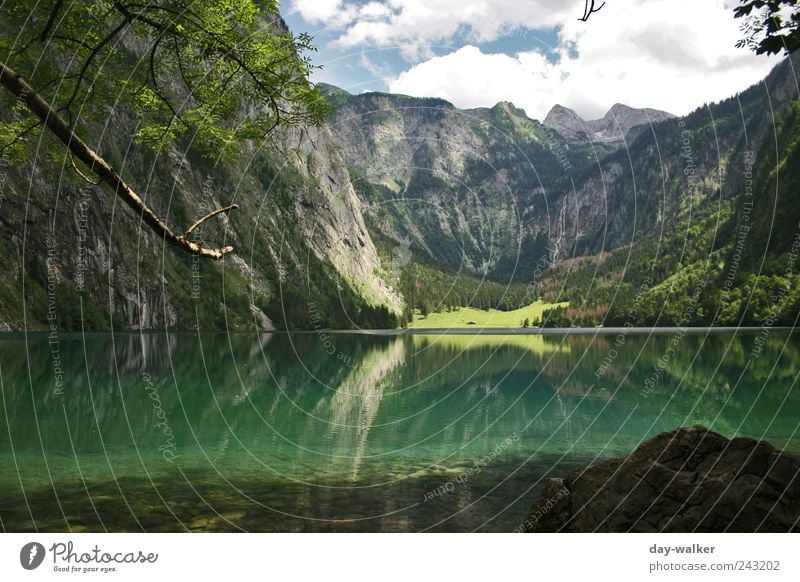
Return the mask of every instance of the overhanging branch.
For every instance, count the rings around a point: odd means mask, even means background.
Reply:
[[[142,220],[169,243],[199,256],[219,259],[234,250],[232,246],[217,248],[207,248],[201,243],[188,240],[188,234],[203,222],[215,215],[235,209],[236,205],[217,210],[202,218],[194,224],[182,235],[176,235],[144,202],[141,198],[122,178],[115,169],[85,143],[60,116],[17,72],[0,62],[0,84],[27,106],[62,143],[68,148],[69,152],[85,164],[102,181],[108,184],[127,205],[140,214]]]

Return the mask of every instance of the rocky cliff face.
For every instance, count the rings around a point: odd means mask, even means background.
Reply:
[[[739,199],[744,195],[745,176],[753,170],[754,163],[776,166],[774,139],[775,111],[780,111],[792,100],[798,98],[798,88],[792,72],[800,57],[795,56],[776,67],[764,81],[725,101],[702,107],[681,119],[668,119],[651,125],[634,127],[628,135],[625,145],[598,159],[596,163],[585,166],[575,177],[573,189],[565,195],[561,220],[552,226],[556,239],[562,241],[563,256],[587,255],[623,247],[654,233],[669,231],[678,221],[689,217],[694,209],[728,199]]]
[[[421,252],[446,265],[496,277],[528,277],[538,259],[547,252],[548,216],[562,192],[566,166],[588,153],[578,147],[568,150],[563,139],[507,102],[488,109],[460,110],[445,101],[375,93],[355,96],[330,89],[336,112],[331,129],[357,179],[357,188],[366,206],[368,222],[382,234],[398,241],[410,239],[412,252]]]
[[[88,143],[119,168],[152,208],[178,231],[215,208],[236,202],[241,210],[203,224],[200,235],[209,244],[232,244],[236,251],[217,264],[166,246],[104,187],[88,185],[76,176],[65,156],[55,160],[33,157],[23,164],[3,160],[0,225],[0,329],[75,329],[268,329],[273,326],[309,328],[309,304],[321,318],[319,324],[346,327],[358,324],[373,325],[402,308],[402,299],[385,281],[377,251],[364,224],[362,208],[329,127],[300,127],[277,131],[266,148],[246,147],[235,162],[220,165],[175,147],[157,156],[130,142],[133,120],[125,111],[112,111],[105,125],[95,124],[83,135]]]
[[[336,112],[332,130],[350,166],[358,176],[357,190],[368,207],[368,226],[394,240],[411,239],[411,251],[425,253],[441,263],[502,279],[528,280],[542,256],[561,260],[625,247],[644,236],[672,226],[698,206],[716,199],[741,195],[743,180],[750,164],[744,157],[759,154],[774,121],[770,112],[798,96],[788,59],[774,70],[765,81],[728,100],[701,108],[680,120],[666,112],[615,104],[601,120],[584,121],[572,110],[555,105],[542,124],[505,102],[490,109],[459,110],[445,101],[374,93],[354,95],[328,87]]]

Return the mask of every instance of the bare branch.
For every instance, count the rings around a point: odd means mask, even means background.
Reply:
[[[84,180],[91,185],[99,185],[102,180],[94,181],[81,171],[76,164],[72,152],[68,152],[69,158],[74,171]]]
[[[213,211],[204,216],[198,220],[187,229],[183,234],[183,238],[188,238],[193,231],[203,223],[207,220],[219,214],[228,212],[239,208],[238,204],[233,204],[226,207],[220,208]]]

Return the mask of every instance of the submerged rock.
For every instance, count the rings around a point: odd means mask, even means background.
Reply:
[[[800,460],[779,451],[767,442],[744,438],[728,439],[699,425],[663,433],[643,443],[628,457],[608,461],[572,472],[563,479],[550,479],[520,530],[530,532],[693,532],[800,532]]]

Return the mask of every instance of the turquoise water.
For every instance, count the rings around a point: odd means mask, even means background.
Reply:
[[[2,402],[0,413],[0,524],[5,531],[512,531],[521,523],[546,479],[585,464],[630,453],[644,439],[679,426],[700,423],[728,436],[740,435],[767,439],[777,447],[800,455],[800,391],[795,383],[800,366],[800,336],[772,329],[768,334],[744,333],[634,335],[462,336],[412,335],[389,337],[349,334],[240,334],[59,335],[56,342],[41,334],[0,335]]]

